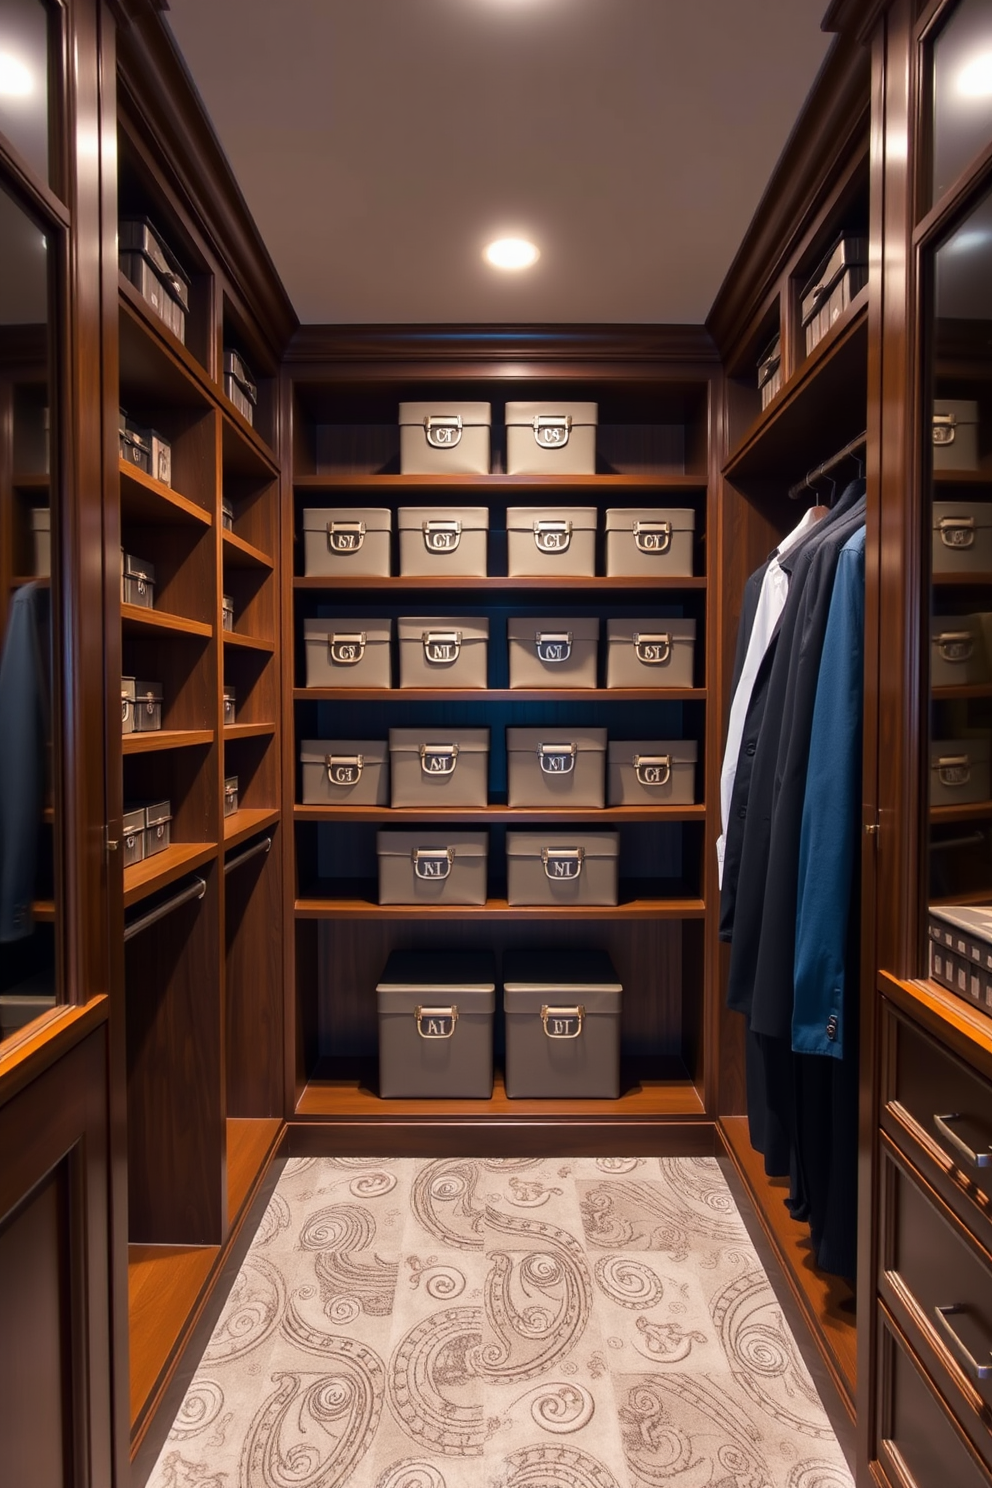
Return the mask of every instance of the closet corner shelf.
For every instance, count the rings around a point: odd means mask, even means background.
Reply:
[[[144,754],[184,748],[210,745],[215,742],[216,735],[214,730],[164,730],[141,732],[124,735],[122,739],[122,752],[126,755]]]
[[[228,529],[222,529],[223,543],[223,556],[225,565],[234,568],[256,568],[270,570],[274,568],[274,560],[265,553]]]
[[[268,827],[276,824],[280,820],[281,812],[279,808],[240,808],[236,813],[224,818],[224,848],[228,849]]]
[[[385,702],[478,702],[483,703],[506,702],[616,702],[706,702],[706,688],[634,689],[557,688],[540,690],[504,689],[322,688],[294,688],[294,701]]]
[[[50,487],[50,475],[41,473],[16,473],[12,474],[11,483],[14,490],[24,493],[47,493]]]
[[[992,486],[992,470],[979,470],[975,471],[946,469],[935,469],[931,472],[934,485],[947,486]]]
[[[215,629],[210,624],[171,614],[161,610],[145,608],[122,603],[121,608],[122,625],[126,628],[141,632],[167,634],[182,634],[210,639],[213,635]]]
[[[982,589],[992,587],[992,572],[978,572],[974,573],[944,574],[937,573],[932,576],[932,584],[935,589],[949,588]]]
[[[502,490],[513,496],[537,495],[558,492],[611,493],[664,491],[705,492],[707,485],[707,475],[682,473],[575,475],[510,475],[506,474],[444,475],[327,473],[295,476],[293,484],[297,491],[314,494],[323,491],[377,491],[384,495],[391,491],[401,494],[407,492]]]
[[[965,822],[972,820],[984,820],[992,818],[992,801],[984,801],[979,803],[930,807],[929,818],[932,824]]]
[[[119,462],[122,516],[126,520],[159,524],[173,524],[192,523],[210,527],[213,522],[211,513],[177,491],[138,469],[122,458]]]
[[[32,916],[35,922],[50,924],[55,922],[56,917],[54,900],[34,900],[31,907]]]
[[[565,824],[634,823],[679,823],[705,820],[706,808],[702,805],[676,806],[625,806],[587,809],[573,808],[511,808],[503,804],[493,804],[477,808],[437,807],[429,808],[407,808],[366,806],[300,805],[293,807],[296,821],[323,823],[376,823],[401,827],[406,824],[463,822],[467,824],[548,822]]]
[[[217,843],[180,843],[171,844],[166,850],[124,870],[124,907],[128,908],[155,892],[165,888],[174,881],[215,858],[217,854]]]
[[[157,1388],[189,1327],[221,1253],[220,1246],[132,1245],[128,1247],[128,1312],[130,1328],[130,1424],[133,1439],[139,1434],[157,1397]]]
[[[134,393],[160,407],[163,400],[178,405],[195,405],[205,408],[218,398],[218,390],[207,370],[146,303],[127,278],[119,272],[120,330],[120,373],[121,395],[124,406]]]
[[[457,921],[500,920],[511,921],[558,920],[681,920],[703,918],[706,904],[700,897],[661,898],[641,893],[638,883],[626,885],[621,881],[621,902],[616,906],[559,905],[510,906],[504,897],[493,896],[480,906],[406,905],[379,905],[375,900],[375,886],[352,882],[347,885],[355,897],[344,897],[330,891],[330,885],[318,883],[311,893],[297,898],[295,906],[297,919]]]
[[[645,578],[617,577],[522,576],[518,577],[491,575],[481,577],[459,576],[419,577],[397,575],[390,577],[351,577],[335,578],[312,576],[296,576],[293,581],[294,589],[301,591],[333,592],[358,591],[385,593],[392,591],[426,593],[437,591],[472,591],[525,592],[539,590],[602,592],[669,592],[706,590],[706,576]]]
[[[224,475],[246,476],[261,482],[272,482],[278,479],[280,471],[274,453],[259,434],[237,411],[224,394],[220,393],[218,399],[222,415],[222,462]]]
[[[228,1219],[233,1223],[259,1183],[283,1129],[282,1118],[242,1118],[229,1116],[226,1121],[226,1148],[228,1191]]]
[[[223,630],[222,635],[223,645],[262,652],[273,653],[275,649],[275,642],[243,634],[237,631]]]
[[[962,684],[936,687],[932,689],[931,696],[935,702],[992,698],[992,683],[974,684]]]
[[[902,979],[882,970],[879,975],[878,990],[964,1057],[979,1065],[987,1078],[992,1078],[992,1019],[950,991],[927,979]]]
[[[225,742],[271,735],[275,733],[277,726],[273,723],[236,723],[224,727],[222,732]]]
[[[23,587],[29,584],[34,584],[41,588],[49,588],[51,584],[50,576],[46,575],[14,575],[11,580],[11,587],[15,589]]]

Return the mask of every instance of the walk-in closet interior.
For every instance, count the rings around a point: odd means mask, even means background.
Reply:
[[[864,1488],[974,1488],[992,1483],[992,13],[991,0],[833,0],[823,17],[824,59],[708,313],[689,324],[512,315],[495,324],[368,315],[325,324],[297,313],[229,162],[162,0],[0,0],[0,1485],[4,1488],[144,1488],[287,1158],[721,1159]],[[238,1484],[333,1488],[303,1456]],[[285,193],[302,251],[320,256],[310,203]],[[479,1079],[466,1052],[476,1004],[489,1020]],[[773,1488],[728,1459],[711,1488]],[[592,1030],[595,1055],[577,1081],[560,1071]],[[706,1486],[676,1469],[631,1484]],[[781,1488],[835,1488],[827,1469]],[[545,1488],[522,1469],[506,1488]]]

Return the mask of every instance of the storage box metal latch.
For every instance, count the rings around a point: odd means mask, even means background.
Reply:
[[[577,748],[576,743],[539,743],[537,752],[542,772],[549,775],[563,775],[573,772]]]
[[[344,787],[354,785],[360,781],[364,766],[364,755],[358,754],[354,756],[337,756],[329,755],[325,757],[328,779],[330,784]]]
[[[966,662],[972,658],[974,651],[974,638],[971,632],[967,631],[960,632],[945,632],[935,635],[933,639],[942,659],[947,662]]]
[[[459,546],[462,527],[460,520],[436,519],[424,520],[422,527],[425,546],[428,551],[434,553],[447,553],[455,551]]]
[[[572,532],[572,521],[565,519],[536,519],[533,524],[534,541],[538,550],[544,553],[563,553],[569,549]]]
[[[356,552],[362,548],[366,533],[366,525],[364,521],[330,521],[327,525],[328,546],[333,553],[344,554]]]
[[[932,441],[934,446],[945,447],[952,445],[956,437],[957,417],[952,413],[945,414],[934,414],[932,426]]]
[[[453,1035],[458,1018],[457,1004],[446,1007],[426,1007],[418,1005],[415,1010],[415,1015],[418,1034],[422,1039],[450,1039]]]
[[[967,785],[971,778],[971,763],[969,755],[939,757],[936,761],[939,779],[942,784],[949,787],[955,787]]]
[[[429,415],[424,418],[424,425],[427,441],[430,446],[437,449],[448,449],[456,447],[460,442],[462,435],[462,420],[460,415]]]
[[[449,665],[458,660],[462,639],[462,631],[442,632],[422,632],[422,640],[426,662],[431,665]]]
[[[975,540],[975,522],[973,518],[953,516],[940,519],[938,523],[938,530],[942,542],[947,548],[958,549],[971,548]]]
[[[649,756],[635,755],[633,759],[633,765],[638,782],[646,786],[663,786],[668,783],[671,773],[671,755]]]
[[[128,721],[129,711],[135,707],[135,700],[122,691],[121,695],[122,709],[122,725],[126,725]]]
[[[631,527],[636,547],[642,552],[653,554],[664,554],[670,549],[672,536],[672,524],[667,521],[636,520]]]
[[[577,880],[581,874],[585,852],[582,847],[568,848],[543,847],[541,853],[542,861],[547,878],[554,881]]]
[[[555,1007],[542,1004],[541,1015],[544,1032],[548,1038],[559,1039],[576,1039],[581,1035],[585,1016],[585,1008],[581,1005],[570,1007]]]
[[[458,743],[423,743],[420,747],[421,770],[425,775],[438,776],[451,776],[456,769],[459,752]]]
[[[537,445],[544,449],[564,448],[569,441],[572,419],[570,415],[536,415],[533,421],[534,435]]]
[[[538,658],[543,662],[552,663],[561,663],[566,661],[570,658],[572,645],[572,632],[559,633],[537,632],[535,638],[536,649]]]
[[[671,650],[671,636],[666,633],[649,634],[645,633],[635,633],[632,638],[633,643],[638,660],[645,664],[651,665],[667,663],[670,658]]]
[[[342,665],[353,665],[361,661],[366,647],[367,637],[365,632],[359,633],[333,633],[329,635],[328,640],[330,656],[335,663]]]
[[[449,876],[454,856],[453,848],[414,848],[411,854],[415,875],[422,880],[443,880]]]

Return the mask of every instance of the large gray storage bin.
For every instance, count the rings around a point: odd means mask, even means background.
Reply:
[[[989,801],[990,795],[990,739],[986,736],[967,739],[930,741],[930,807],[966,805]]]
[[[388,508],[307,508],[303,510],[304,571],[307,576],[348,577],[389,577],[391,572],[390,541],[392,513]]]
[[[384,806],[389,804],[389,765],[386,741],[324,740],[306,740],[301,742],[300,755],[302,770],[302,803],[309,805]]]
[[[613,806],[665,805],[688,805],[695,803],[695,775],[698,752],[696,740],[632,741],[610,740],[608,752],[608,805]]]
[[[453,729],[443,727],[390,728],[389,743],[392,807],[435,807],[484,808],[488,801],[489,728]]]
[[[489,523],[488,508],[480,506],[418,506],[399,508],[398,515],[400,570],[401,576],[457,576],[484,577],[487,573],[487,542]]]
[[[693,664],[696,624],[695,619],[675,618],[644,618],[640,619],[610,619],[607,623],[607,688],[691,688],[693,684]]]
[[[618,900],[618,872],[619,834],[615,832],[591,832],[581,830],[566,833],[550,831],[508,832],[506,842],[508,904],[521,906],[598,905],[616,905]]]
[[[978,440],[979,413],[977,400],[936,399],[934,403],[932,423],[932,461],[934,470],[976,471],[979,467]]]
[[[485,617],[434,616],[430,617],[400,617],[398,623],[401,688],[487,688],[489,620]]]
[[[133,696],[133,732],[140,733],[161,731],[162,726],[163,689],[160,683],[135,678]]]
[[[188,312],[190,281],[176,259],[147,218],[121,219],[118,229],[119,259],[121,270],[154,311],[181,341],[185,342],[186,317]]]
[[[382,830],[377,833],[380,904],[470,906],[485,905],[487,893],[488,832],[484,831],[461,831],[442,829],[413,831]]]
[[[507,444],[507,472],[512,475],[535,474],[591,475],[595,473],[596,439],[598,404],[591,402],[572,402],[554,403],[513,401],[506,404],[505,413]]]
[[[149,561],[122,551],[122,602],[144,608],[153,609],[156,579],[155,566]]]
[[[571,507],[509,507],[506,514],[507,532],[508,573],[510,577],[534,576],[589,577],[595,576],[595,554],[597,523],[597,508],[575,506]]]
[[[691,577],[693,572],[693,545],[696,513],[691,509],[645,508],[611,508],[606,511],[606,574],[610,577]]]
[[[379,1095],[384,1099],[407,1098],[490,1099],[493,1087],[493,1029],[495,1002],[495,962],[489,952],[394,951],[390,955],[376,988],[379,1030]]]
[[[508,805],[511,809],[548,807],[601,809],[605,803],[604,770],[608,731],[604,728],[562,728],[550,726],[507,728],[506,735],[508,782]]]
[[[123,868],[134,866],[145,859],[145,806],[131,806],[124,807],[122,820],[123,836]]]
[[[992,573],[992,504],[985,502],[953,501],[936,501],[932,503],[933,534],[932,539],[932,568],[935,575],[966,573]]]
[[[389,688],[391,684],[390,643],[391,623],[389,619],[334,619],[305,618],[306,687],[362,688]]]
[[[617,1099],[620,1092],[620,1043],[622,987],[608,954],[600,950],[509,951],[503,956],[503,987],[506,1047],[505,1058],[505,1089],[509,1098],[562,1098]]]
[[[989,680],[990,672],[982,616],[975,614],[945,616],[933,616],[931,620],[931,687],[981,684]]]
[[[401,474],[488,474],[490,469],[491,404],[479,401],[429,402],[402,402],[399,407]]]
[[[556,618],[534,617],[513,617],[508,621],[509,679],[510,689],[595,688],[597,683],[597,655],[600,623],[597,617]]]

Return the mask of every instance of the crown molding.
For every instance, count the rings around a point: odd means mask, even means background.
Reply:
[[[821,29],[826,32],[850,34],[862,45],[869,42],[883,14],[891,6],[892,0],[832,0],[821,24]]]
[[[632,324],[548,325],[319,325],[309,324],[298,327],[287,350],[286,361],[297,368],[318,363],[415,363],[450,364],[552,363],[719,364],[717,349],[706,327],[695,325]]]

